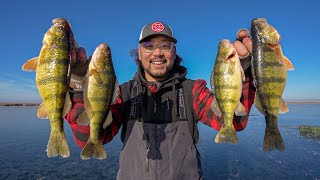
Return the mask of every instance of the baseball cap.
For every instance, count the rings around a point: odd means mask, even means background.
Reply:
[[[148,24],[143,27],[140,34],[139,43],[140,43],[146,40],[146,39],[156,35],[162,35],[168,38],[173,42],[176,43],[177,41],[173,36],[173,32],[171,27],[161,22],[155,22]]]

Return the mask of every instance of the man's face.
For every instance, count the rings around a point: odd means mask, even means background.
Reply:
[[[159,81],[164,80],[169,73],[173,66],[175,58],[176,58],[176,50],[174,45],[168,38],[161,36],[156,36],[152,38],[145,42],[140,43],[138,50],[139,60],[140,60],[145,73],[145,77],[147,81]]]

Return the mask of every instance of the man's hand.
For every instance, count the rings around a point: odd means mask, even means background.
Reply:
[[[236,37],[237,37],[234,43],[234,46],[239,56],[240,60],[242,66],[244,71],[248,70],[246,69],[251,65],[251,61],[252,55],[251,57],[252,51],[252,40],[251,40],[249,31],[246,29],[240,29],[237,34]]]
[[[74,89],[75,90],[81,91],[82,89],[82,84],[83,78],[85,75],[86,74],[89,62],[87,58],[87,55],[85,49],[81,47],[78,48],[78,49],[71,52],[71,72],[70,87]]]

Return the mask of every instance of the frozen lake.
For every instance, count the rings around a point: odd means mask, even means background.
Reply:
[[[204,172],[205,179],[307,179],[320,180],[320,138],[316,136],[301,134],[298,129],[299,125],[313,125],[320,126],[320,104],[288,104],[290,110],[287,114],[279,115],[279,128],[286,147],[284,151],[279,151],[263,152],[263,143],[265,124],[264,118],[253,106],[250,116],[249,123],[245,130],[238,132],[239,144],[235,145],[225,144],[216,144],[213,140],[218,132],[200,123],[199,122],[200,139],[198,146],[201,156],[202,168]],[[89,160],[85,161],[81,160],[80,155],[81,149],[75,145],[69,124],[65,123],[65,129],[71,153],[70,158],[47,158],[45,150],[49,136],[50,129],[49,120],[37,119],[36,115],[37,107],[10,107],[0,106],[0,112],[1,116],[0,121],[0,179],[115,179],[118,167],[118,157],[123,145],[118,134],[112,142],[104,146],[107,152],[108,156],[105,160]]]

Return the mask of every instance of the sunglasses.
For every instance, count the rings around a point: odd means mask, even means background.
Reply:
[[[172,51],[172,50],[175,45],[173,42],[166,42],[168,41],[159,43],[151,42],[144,42],[140,43],[140,46],[144,48],[145,53],[150,53],[154,52],[156,48],[158,48],[162,51],[160,52],[167,52]]]

